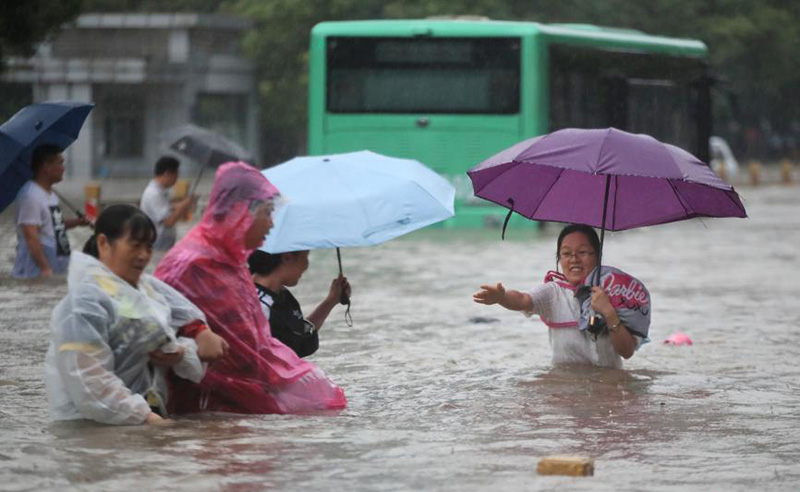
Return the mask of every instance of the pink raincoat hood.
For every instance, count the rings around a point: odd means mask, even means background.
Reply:
[[[278,189],[267,180],[258,170],[243,162],[230,162],[221,166],[217,172],[207,208],[200,223],[190,234],[202,236],[204,245],[215,250],[218,255],[217,260],[230,263],[242,264],[252,251],[244,247],[244,237],[253,220],[250,211],[252,203],[265,202],[279,194]]]

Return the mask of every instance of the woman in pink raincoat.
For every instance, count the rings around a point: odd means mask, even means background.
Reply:
[[[262,311],[247,266],[247,256],[260,245],[271,227],[272,200],[280,193],[259,171],[244,163],[225,163],[217,172],[207,208],[202,219],[160,262],[154,275],[175,288],[203,311],[211,329],[229,344],[228,356],[212,365],[199,385],[175,381],[173,403],[175,412],[220,411],[243,413],[303,413],[342,409],[347,405],[344,392],[326,377],[322,371],[310,363],[301,359],[289,348],[271,336],[269,323]]]

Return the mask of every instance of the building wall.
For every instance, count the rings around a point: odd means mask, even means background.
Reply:
[[[67,28],[51,43],[43,46],[32,59],[12,60],[7,71],[0,75],[0,83],[29,84],[32,89],[34,103],[49,100],[70,100],[94,102],[95,107],[84,125],[79,138],[66,152],[68,176],[78,178],[118,176],[141,177],[151,176],[153,164],[160,155],[170,152],[162,135],[170,129],[185,123],[204,124],[241,144],[257,156],[257,109],[256,86],[253,64],[239,56],[239,40],[244,31],[243,22],[214,16],[163,14],[91,14],[78,18],[74,28]],[[195,164],[183,159],[185,172],[192,172]]]

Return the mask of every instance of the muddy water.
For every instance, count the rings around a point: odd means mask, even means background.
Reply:
[[[654,300],[652,339],[619,371],[581,367],[552,368],[546,330],[542,322],[496,308],[472,304],[471,293],[483,281],[502,281],[509,287],[524,288],[537,284],[554,263],[556,226],[538,234],[511,232],[512,239],[501,244],[497,232],[425,231],[375,248],[344,250],[345,271],[354,287],[352,315],[356,326],[348,328],[338,307],[322,330],[320,351],[311,358],[345,389],[351,405],[340,415],[310,417],[206,415],[179,420],[170,428],[113,428],[84,423],[52,424],[47,415],[42,369],[51,309],[65,291],[64,282],[17,282],[9,277],[15,241],[7,212],[0,229],[0,490],[181,490],[202,491],[301,490],[305,491],[460,490],[797,490],[800,485],[800,347],[800,258],[800,193],[797,188],[742,189],[751,219],[694,221],[607,235],[606,262],[634,273],[648,285]],[[596,475],[590,478],[540,477],[535,472],[537,460],[547,454],[585,453],[596,460]],[[332,251],[312,252],[312,266],[295,292],[306,310],[322,299],[336,268]],[[690,347],[664,346],[663,339],[678,329],[687,332],[696,342]],[[86,237],[79,230],[71,236],[75,247]]]

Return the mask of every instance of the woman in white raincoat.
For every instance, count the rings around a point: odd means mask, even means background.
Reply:
[[[83,253],[74,252],[71,256],[68,275],[68,294],[53,310],[51,343],[45,361],[46,386],[52,415],[55,420],[89,419],[108,424],[130,424],[157,423],[165,416],[168,396],[166,373],[171,370],[180,377],[197,383],[203,378],[205,367],[198,355],[195,340],[176,336],[179,327],[206,322],[202,312],[170,286],[151,276],[142,273],[150,259],[156,232],[151,220],[137,208],[130,205],[115,205],[106,209],[97,220],[95,233],[86,244]]]

